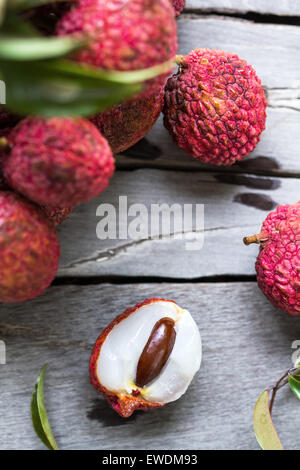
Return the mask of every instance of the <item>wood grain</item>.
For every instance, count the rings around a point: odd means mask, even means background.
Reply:
[[[268,14],[292,16],[300,16],[300,4],[299,0],[282,0],[278,1],[270,0],[187,0],[186,5],[186,9],[192,9],[199,12],[206,11],[212,11],[230,13],[238,13],[242,14],[250,12],[268,15]]]
[[[274,309],[259,291],[255,283],[230,283],[226,284],[155,284],[71,286],[52,287],[43,297],[22,305],[1,306],[0,338],[7,342],[7,366],[0,366],[1,380],[0,449],[37,449],[42,448],[31,427],[29,409],[32,387],[42,365],[47,361],[46,386],[46,401],[49,415],[57,441],[62,449],[259,449],[252,431],[252,415],[254,404],[261,391],[273,384],[291,364],[291,342],[300,338],[300,326],[298,318],[292,318]],[[155,412],[138,413],[128,420],[121,419],[93,389],[88,379],[88,362],[93,343],[104,326],[127,307],[152,296],[174,299],[182,306],[190,309],[201,331],[203,342],[203,365],[185,396],[178,401]],[[283,443],[289,449],[299,448],[299,433],[295,432],[295,424],[300,420],[300,410],[296,397],[288,389],[280,391],[274,410],[274,420]]]
[[[257,233],[263,221],[270,210],[279,204],[296,202],[299,198],[299,180],[290,178],[278,178],[212,173],[148,170],[117,172],[109,188],[98,198],[85,205],[78,207],[71,216],[59,229],[62,252],[61,265],[58,275],[62,277],[69,276],[142,276],[195,279],[205,277],[255,275],[254,265],[258,250],[257,246],[244,247],[242,239],[245,235]],[[202,250],[191,251],[186,249],[187,238],[176,239],[173,235],[174,229],[171,223],[170,237],[161,227],[154,238],[150,239],[151,205],[166,203],[170,207],[174,204],[204,204],[204,246]],[[112,204],[118,215],[119,207],[119,196],[127,196],[128,207],[137,203],[142,204],[147,212],[142,219],[149,228],[148,238],[139,234],[136,239],[119,240],[99,240],[96,235],[96,226],[104,218],[96,215],[97,208],[102,204]],[[136,218],[128,217],[128,225]],[[176,225],[180,218],[180,214],[175,216]],[[120,219],[120,227],[124,227],[124,220]],[[177,225],[175,231],[177,235],[181,233]],[[194,225],[190,229],[196,229],[194,217]]]

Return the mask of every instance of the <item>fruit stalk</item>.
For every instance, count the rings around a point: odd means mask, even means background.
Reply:
[[[256,234],[248,237],[244,237],[243,240],[244,244],[248,246],[249,245],[254,243],[259,244],[260,244],[262,240],[261,238],[261,234]]]

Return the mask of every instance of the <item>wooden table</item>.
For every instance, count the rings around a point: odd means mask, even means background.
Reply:
[[[269,101],[267,128],[257,148],[252,155],[232,168],[217,168],[203,165],[185,156],[169,137],[160,120],[144,141],[126,154],[117,157],[118,170],[108,190],[96,200],[78,208],[59,229],[62,251],[61,266],[54,284],[41,298],[19,305],[1,305],[0,338],[6,342],[8,364],[0,366],[1,380],[0,449],[38,449],[43,447],[32,430],[29,406],[33,384],[43,363],[47,362],[46,401],[53,430],[62,449],[258,449],[252,428],[252,414],[255,401],[262,390],[273,383],[291,364],[292,342],[300,339],[300,321],[274,309],[257,288],[254,266],[258,246],[243,247],[242,237],[257,231],[268,212],[279,203],[293,203],[299,199],[300,155],[300,0],[190,0],[178,22],[181,54],[197,47],[208,47],[234,51],[253,65],[263,82]],[[138,413],[128,420],[121,419],[89,385],[88,362],[92,346],[101,329],[127,307],[153,295],[173,299],[191,311],[202,333],[204,358],[201,370],[182,399],[156,412]],[[205,204],[204,248],[200,251],[186,251],[184,241],[165,236],[142,240],[98,240],[96,236],[96,208],[103,203],[113,203],[117,208],[119,195],[128,196],[128,204],[143,203],[148,209],[152,203]],[[300,436],[297,426],[300,416],[300,405],[288,389],[280,391],[274,411],[274,420],[285,448],[300,449]]]

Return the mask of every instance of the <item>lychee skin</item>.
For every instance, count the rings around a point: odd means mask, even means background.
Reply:
[[[91,383],[99,394],[103,395],[117,413],[124,418],[127,418],[131,416],[135,410],[139,410],[146,411],[150,409],[163,407],[162,404],[145,401],[140,394],[129,396],[123,394],[119,395],[108,390],[99,382],[96,371],[97,369],[97,363],[101,349],[105,340],[114,327],[144,305],[146,305],[154,301],[166,300],[164,299],[152,298],[139,303],[133,307],[128,308],[120,315],[113,320],[102,332],[98,338],[93,349],[90,360],[90,379]]]
[[[55,227],[61,224],[67,219],[72,211],[72,207],[62,208],[58,208],[46,206],[41,207],[47,218],[52,222]]]
[[[123,152],[132,146],[144,137],[151,129],[157,120],[162,110],[163,102],[163,90],[158,91],[147,96],[143,95],[129,100],[95,116],[91,120],[99,130],[104,137],[108,140],[113,153]]]
[[[248,155],[256,146],[260,139],[260,134],[265,128],[267,101],[260,81],[253,68],[234,54],[218,50],[196,49],[188,55],[182,58],[178,73],[169,78],[165,87],[164,118],[164,124],[179,146],[189,155],[205,163],[212,163],[216,165],[231,165]]]
[[[260,244],[260,252],[256,263],[257,279],[259,287],[274,306],[286,312],[292,316],[300,316],[300,202],[293,205],[288,205],[280,206],[273,212],[269,214],[263,224],[261,232],[259,236]]]
[[[12,192],[8,191],[0,191],[0,257],[1,261],[0,280],[0,302],[20,302],[34,298],[42,294],[51,283],[55,276],[58,267],[60,251],[59,243],[54,227],[47,219],[39,208]]]
[[[185,6],[186,2],[185,0],[170,0],[172,4],[175,11],[175,15],[178,16],[179,16]]]
[[[139,70],[160,64],[172,59],[176,55],[177,46],[176,23],[174,16],[174,12],[169,0],[109,0],[82,0],[72,10],[64,15],[57,25],[57,35],[65,35],[86,36],[90,37],[89,44],[81,49],[74,57],[78,62],[110,70],[125,71]],[[162,86],[168,74],[162,74],[161,76],[149,81],[156,88]]]
[[[69,118],[51,118],[47,120],[39,117],[32,117],[21,121],[8,137],[12,145],[12,149],[4,163],[4,175],[10,186],[18,192],[40,205],[60,208],[73,207],[78,204],[85,202],[98,195],[105,190],[114,171],[114,161],[111,150],[106,140],[99,132],[93,124],[82,118],[73,119]]]

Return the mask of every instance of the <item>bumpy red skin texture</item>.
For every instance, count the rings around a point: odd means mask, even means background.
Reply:
[[[165,86],[164,124],[180,147],[188,154],[205,163],[212,163],[216,165],[231,165],[248,155],[256,146],[259,141],[261,132],[265,129],[267,103],[262,85],[253,68],[234,54],[218,50],[196,49],[184,58],[177,74],[170,78]]]
[[[99,130],[103,136],[107,139],[113,152],[116,153],[124,151],[132,146],[144,137],[150,131],[157,120],[162,110],[163,102],[163,91],[161,88],[160,92],[151,94],[147,96],[141,96],[127,101],[93,117],[91,120]]]
[[[72,208],[68,207],[69,208],[63,208],[63,209],[51,207],[43,206],[42,209],[45,214],[50,221],[52,222],[55,227],[59,225],[67,219],[72,211]]]
[[[260,236],[261,242],[260,252],[256,264],[257,278],[259,287],[274,306],[286,312],[292,316],[300,316],[300,203],[292,205],[279,206],[274,212],[270,213],[263,224]]]
[[[145,400],[138,394],[127,395],[115,394],[104,387],[99,381],[97,375],[97,362],[101,352],[101,349],[108,335],[117,324],[124,320],[138,309],[145,305],[159,301],[165,301],[174,302],[170,300],[155,298],[151,298],[125,310],[122,314],[117,317],[102,331],[95,344],[90,360],[90,381],[98,393],[103,395],[117,413],[124,418],[127,418],[131,416],[135,410],[140,410],[145,411],[156,408],[160,408],[165,405],[157,403],[152,403]]]
[[[177,47],[176,22],[174,16],[174,12],[169,0],[109,0],[81,0],[77,6],[68,13],[57,23],[57,35],[67,35],[72,34],[79,37],[83,35],[91,37],[88,45],[73,57],[79,62],[110,70],[127,71],[139,70],[160,64],[171,59],[176,55]],[[148,81],[148,86],[157,88],[163,85],[169,73]]]
[[[55,276],[59,261],[60,249],[55,230],[53,226],[38,207],[10,191],[0,191],[0,256],[1,260],[0,281],[0,302],[22,302],[36,297],[42,294],[51,283]]]
[[[179,16],[185,6],[186,2],[185,0],[170,0],[172,4],[175,11],[176,16]]]
[[[85,119],[53,118],[46,120],[42,118],[34,117],[23,120],[10,134],[10,139],[13,147],[4,164],[4,174],[10,186],[17,191],[40,205],[60,208],[71,207],[89,200],[105,190],[114,171],[114,161],[111,150],[106,140],[99,132],[94,125]]]

